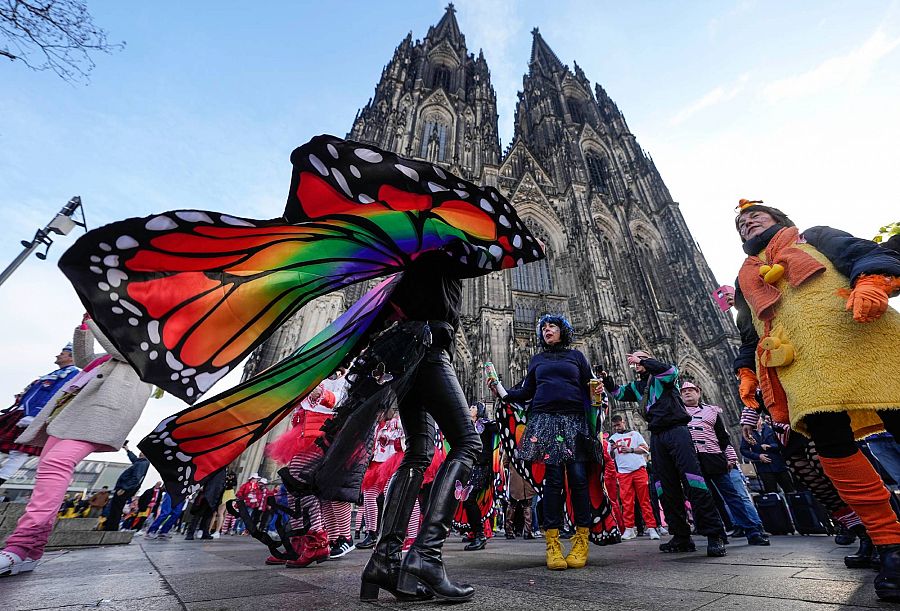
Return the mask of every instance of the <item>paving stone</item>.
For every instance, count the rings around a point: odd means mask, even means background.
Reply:
[[[869,609],[872,607],[864,607],[840,604],[825,604],[794,600],[783,600],[772,598],[765,598],[764,611],[848,611]],[[759,608],[760,598],[755,596],[728,595],[718,599],[709,606],[710,611],[748,611]]]
[[[52,609],[56,611],[78,611],[92,609],[98,609],[102,611],[172,611],[184,608],[174,595],[151,597],[132,600],[115,600],[101,599],[95,603],[70,605],[28,609],[28,611],[42,611]]]
[[[594,609],[664,609],[673,611],[764,608],[768,611],[892,607],[878,602],[871,587],[875,572],[844,570],[842,560],[847,551],[826,538],[777,537],[771,548],[755,548],[740,544],[730,546],[728,556],[718,559],[707,558],[702,550],[690,555],[660,555],[656,543],[642,539],[608,547],[591,546],[589,564],[585,569],[550,572],[545,569],[543,541],[493,539],[482,552],[465,552],[456,536],[443,549],[448,572],[454,580],[472,583],[477,589],[473,601],[453,606],[454,611],[523,608],[544,611]],[[384,592],[376,605],[361,604],[358,599],[361,572],[370,554],[360,549],[340,559],[302,569],[264,566],[267,549],[247,537],[226,537],[211,541],[185,541],[179,537],[167,542],[136,538],[131,544],[48,553],[34,574],[0,579],[0,609],[96,608],[127,609],[187,608],[195,611],[219,609],[412,609],[420,606],[400,603]]]
[[[129,531],[103,531],[102,534],[101,545],[119,545],[131,543],[133,537],[133,533]]]
[[[117,601],[143,599],[151,597],[166,596],[172,594],[158,574],[129,573],[128,576],[97,574],[96,567],[88,564],[91,560],[83,558],[85,564],[83,573],[76,577],[53,577],[51,566],[38,566],[33,573],[0,578],[0,599],[3,603],[3,609],[25,610],[29,609],[44,609],[76,605],[96,605],[101,601]]]
[[[779,599],[823,603],[836,603],[872,607],[879,606],[872,584],[875,573],[871,573],[867,582],[857,582],[801,579],[775,580],[760,579],[756,577],[726,578],[716,585],[704,587],[703,591],[754,596],[764,593],[767,597]]]
[[[186,603],[226,599],[258,595],[267,595],[294,592],[299,594],[311,592],[315,587],[305,583],[284,577],[274,572],[245,570],[243,571],[224,571],[213,573],[194,573],[187,570],[181,574],[171,574],[166,576],[166,581],[180,599]]]

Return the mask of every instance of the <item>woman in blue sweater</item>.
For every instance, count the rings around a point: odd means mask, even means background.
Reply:
[[[519,459],[545,464],[545,476],[543,487],[544,522],[547,550],[547,567],[552,570],[583,567],[587,562],[591,509],[586,466],[590,459],[589,448],[590,434],[585,415],[590,405],[589,386],[592,375],[588,361],[582,353],[569,347],[574,337],[574,329],[563,316],[544,315],[537,324],[537,338],[542,350],[531,359],[524,382],[507,392],[499,383],[492,387],[501,398],[514,402],[531,401],[526,428],[517,451]],[[571,552],[564,559],[559,539],[564,497],[564,481],[567,476],[576,529]]]

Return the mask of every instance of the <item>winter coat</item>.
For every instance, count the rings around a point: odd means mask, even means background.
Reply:
[[[236,497],[244,502],[248,509],[259,509],[264,507],[266,499],[266,492],[258,482],[254,481],[247,481],[238,490]]]
[[[132,367],[92,321],[88,321],[87,329],[76,328],[73,341],[75,366],[83,368],[104,354],[93,354],[94,338],[111,358],[97,368],[97,375],[55,415],[54,408],[63,395],[62,391],[56,393],[16,441],[36,446],[44,446],[50,435],[58,438],[85,441],[97,444],[102,447],[101,451],[118,451],[123,445],[142,412],[150,396],[152,386],[141,381]]]
[[[90,507],[99,509],[104,507],[107,503],[109,499],[110,495],[110,490],[102,490],[95,493],[90,497],[89,502]]]

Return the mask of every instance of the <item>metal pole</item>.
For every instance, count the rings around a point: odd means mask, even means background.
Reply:
[[[21,264],[37,249],[40,244],[41,243],[34,239],[29,247],[25,248],[10,264],[0,275],[0,287],[4,283]]]
[[[61,235],[66,235],[74,225],[85,227],[83,209],[81,213],[81,222],[70,218],[81,208],[81,199],[78,195],[69,200],[45,227],[37,230],[31,242],[22,241],[24,249],[0,274],[0,287],[25,260],[41,246],[45,245],[49,249],[53,242],[50,236],[51,232]],[[61,225],[57,222],[60,217],[65,217],[66,221]],[[42,259],[46,257],[46,253],[36,255]]]

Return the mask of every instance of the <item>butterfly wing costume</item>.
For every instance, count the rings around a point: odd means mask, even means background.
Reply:
[[[283,217],[258,221],[209,211],[181,210],[112,223],[83,235],[62,257],[58,265],[73,284],[90,315],[145,380],[192,404],[302,307],[315,298],[356,283],[383,279],[340,317],[281,362],[225,392],[165,419],[139,444],[174,494],[186,494],[272,429],[307,394],[342,363],[357,355],[376,330],[372,324],[385,319],[385,305],[402,272],[426,252],[439,257],[461,277],[472,277],[538,260],[544,256],[541,246],[496,188],[476,186],[432,164],[405,159],[368,145],[323,135],[292,151],[292,183]],[[368,386],[379,392],[396,385],[383,376]],[[346,425],[346,416],[331,428]]]
[[[521,442],[527,423],[527,407],[514,402],[498,400],[499,406],[497,418],[500,425],[500,438],[503,450],[510,458],[510,468],[515,470],[541,495],[545,472],[545,464],[538,462],[525,461],[517,457],[516,448]],[[612,505],[604,483],[605,456],[588,463],[588,481],[592,520],[590,538],[592,542],[602,545],[620,541],[620,533],[612,516]],[[593,406],[588,413],[588,425],[593,435],[599,430],[601,422],[600,409]],[[570,520],[574,517],[571,512],[572,505],[567,489],[567,504]]]

